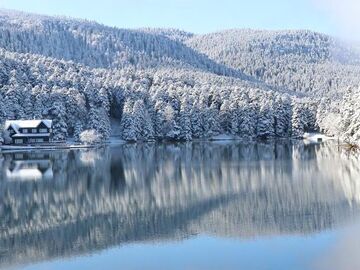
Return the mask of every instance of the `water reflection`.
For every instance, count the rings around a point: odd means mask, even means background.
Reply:
[[[332,145],[306,145],[288,142],[267,144],[245,144],[234,143],[223,145],[205,143],[126,145],[114,148],[26,154],[3,154],[1,165],[2,179],[0,183],[0,265],[4,267],[17,263],[23,263],[88,253],[118,245],[137,242],[175,240],[190,237],[195,234],[203,234],[237,238],[261,237],[267,235],[298,234],[311,234],[336,227],[352,219],[359,212],[360,194],[360,170],[356,156],[347,156]]]
[[[2,168],[3,175],[3,179],[11,181],[18,181],[41,180],[52,180],[53,178],[52,161],[50,155],[45,153],[11,153],[7,154],[4,154],[4,162]]]

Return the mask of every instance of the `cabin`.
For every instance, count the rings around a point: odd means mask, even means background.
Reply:
[[[33,144],[50,143],[52,136],[52,120],[9,120],[5,122],[5,128],[4,126],[5,131],[8,131],[9,136],[11,140],[7,143],[18,145],[28,144]]]

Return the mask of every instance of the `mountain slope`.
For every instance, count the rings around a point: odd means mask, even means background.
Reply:
[[[360,57],[358,52],[353,48],[329,36],[309,31],[273,31],[251,30],[229,30],[221,32],[203,35],[195,36],[186,41],[187,45],[207,55],[215,61],[242,71],[246,74],[275,87],[321,96],[329,92],[336,92],[350,85],[357,85],[360,81]]]
[[[224,75],[241,76],[241,73],[225,66],[217,64],[206,56],[191,49],[175,38],[175,32],[154,32],[143,30],[128,30],[109,27],[93,22],[62,18],[47,17],[4,10],[0,10],[0,47],[13,52],[38,54],[59,59],[69,60],[86,65],[93,68],[122,68],[131,66],[138,68],[165,66],[189,67]],[[179,32],[179,36],[184,35]]]

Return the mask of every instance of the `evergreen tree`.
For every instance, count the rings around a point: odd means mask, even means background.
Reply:
[[[132,115],[133,113],[132,103],[130,101],[126,101],[124,106],[123,113],[121,121],[121,131],[122,137],[124,140],[131,141],[135,141],[136,139],[136,129],[133,117]]]
[[[192,139],[192,135],[191,110],[191,105],[189,100],[188,99],[184,99],[181,105],[180,115],[181,133],[180,138],[186,141],[190,141]]]
[[[66,114],[65,107],[61,101],[55,101],[52,105],[50,112],[51,116],[53,120],[53,140],[56,141],[62,141],[67,139],[67,125],[65,120]]]
[[[303,135],[305,131],[304,121],[303,119],[304,115],[303,111],[302,104],[296,103],[298,102],[293,102],[292,107],[292,115],[291,124],[292,122],[291,131],[292,137],[297,138],[301,138]]]
[[[272,137],[275,135],[274,124],[274,118],[271,110],[269,106],[269,104],[264,104],[260,109],[257,121],[257,129],[256,134],[258,138],[265,139]]]

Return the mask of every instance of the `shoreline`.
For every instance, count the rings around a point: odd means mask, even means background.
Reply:
[[[119,145],[127,143],[126,141],[119,140],[115,140],[111,141],[111,140],[103,143],[93,144],[76,144],[72,142],[62,143],[54,143],[50,145],[1,145],[0,148],[0,152],[2,153],[17,152],[21,152],[36,151],[40,150],[49,151],[61,150],[82,149],[87,149],[100,147],[108,145]]]
[[[110,140],[102,143],[92,144],[77,144],[72,141],[71,140],[65,143],[55,143],[47,145],[0,145],[0,152],[4,153],[15,152],[23,152],[44,150],[49,151],[61,150],[82,149],[87,149],[108,146],[121,145],[126,144],[137,143],[139,142],[131,142],[127,141],[115,137],[110,139]],[[201,142],[224,143],[238,141],[244,141],[245,138],[241,138],[236,136],[224,135],[219,135],[211,138],[205,139],[195,139],[190,142]],[[303,141],[306,143],[319,143],[334,139],[323,134],[317,133],[312,134],[317,139],[309,139],[309,134],[304,134],[303,138],[298,138],[295,140]],[[271,138],[270,140],[281,140],[285,139],[294,140],[294,138]],[[319,141],[317,140],[320,136],[323,140]],[[248,141],[259,141],[252,139],[248,139]],[[151,142],[157,142],[155,141],[148,141]],[[147,142],[146,140],[142,142]]]

